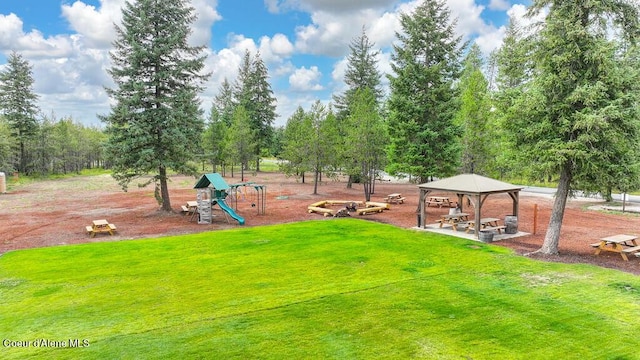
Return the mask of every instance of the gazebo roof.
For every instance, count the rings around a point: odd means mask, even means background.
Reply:
[[[437,190],[465,194],[485,194],[511,192],[517,192],[523,189],[525,187],[510,184],[475,174],[462,174],[456,176],[418,185],[419,189],[432,190]]]

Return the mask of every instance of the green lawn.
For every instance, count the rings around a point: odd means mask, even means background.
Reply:
[[[629,274],[590,266],[538,262],[514,255],[505,248],[434,234],[416,232],[356,219],[335,219],[153,239],[64,246],[12,252],[0,256],[0,319],[0,358],[64,358],[137,359],[141,358],[306,359],[639,359],[640,330],[640,278]],[[31,345],[27,348],[11,347],[20,344]],[[42,339],[52,341],[45,348]]]

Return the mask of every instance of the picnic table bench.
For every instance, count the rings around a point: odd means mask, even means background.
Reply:
[[[496,230],[500,235],[502,230],[506,229],[506,226],[497,224],[500,219],[496,218],[483,218],[480,220],[481,230],[489,231]],[[475,231],[475,222],[476,221],[472,220],[468,222],[466,231],[464,231],[468,233],[471,231]]]
[[[435,196],[431,196],[426,202],[427,206],[433,205],[439,207],[445,206],[447,207],[451,207],[452,203],[448,197]]]
[[[635,257],[640,257],[640,247],[636,240],[638,236],[622,234],[612,236],[601,238],[599,242],[591,244],[592,247],[596,248],[595,255],[599,255],[601,251],[619,252],[624,261],[628,261],[627,254],[634,253]]]
[[[187,201],[187,204],[181,206],[182,212],[187,216],[189,216],[191,222],[194,219],[198,211],[198,202],[196,201]]]
[[[441,215],[441,219],[436,222],[440,223],[439,226],[441,229],[445,223],[451,225],[454,231],[457,231],[457,226],[465,226],[468,224],[468,220],[469,214],[465,213],[457,213],[455,214],[445,214]]]
[[[405,198],[399,193],[388,194],[385,200],[387,203],[391,203],[400,204],[404,202]]]
[[[86,230],[90,237],[94,237],[98,233],[108,233],[113,236],[116,230],[117,230],[115,225],[110,223],[104,219],[100,220],[96,220],[92,221],[92,225],[86,226]]]

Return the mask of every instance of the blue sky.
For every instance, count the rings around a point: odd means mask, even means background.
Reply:
[[[390,72],[391,45],[399,28],[399,14],[411,12],[422,0],[190,0],[199,18],[193,27],[192,45],[207,45],[207,70],[212,74],[202,95],[202,107],[207,112],[224,79],[234,80],[243,54],[247,49],[253,53],[259,51],[269,70],[270,80],[278,102],[276,125],[283,125],[299,105],[307,110],[316,99],[328,104],[332,94],[344,91],[343,79],[349,42],[359,35],[363,26],[380,51],[378,66],[381,73]],[[111,87],[112,83],[106,71],[109,67],[109,52],[115,36],[113,24],[119,23],[121,10],[125,0],[26,0],[14,1],[0,0],[0,67],[4,66],[7,57],[13,50],[23,55],[33,67],[34,89],[40,98],[38,104],[44,115],[54,115],[57,119],[68,117],[88,125],[102,126],[97,116],[109,112],[109,100],[104,91],[104,86]],[[521,20],[529,1],[489,0],[446,0],[452,16],[458,19],[457,32],[467,40],[476,41],[486,55],[500,46],[509,17]]]

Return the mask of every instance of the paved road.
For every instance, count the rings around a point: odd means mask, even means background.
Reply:
[[[521,191],[532,193],[544,194],[552,196],[555,194],[556,190],[555,188],[535,187],[526,187]],[[626,194],[627,202],[634,203],[640,203],[640,196],[636,195],[632,195]],[[581,192],[577,192],[577,196],[583,198],[587,198],[600,200],[604,199],[599,194],[586,196]],[[615,201],[622,201],[622,194],[613,194],[612,196]]]

